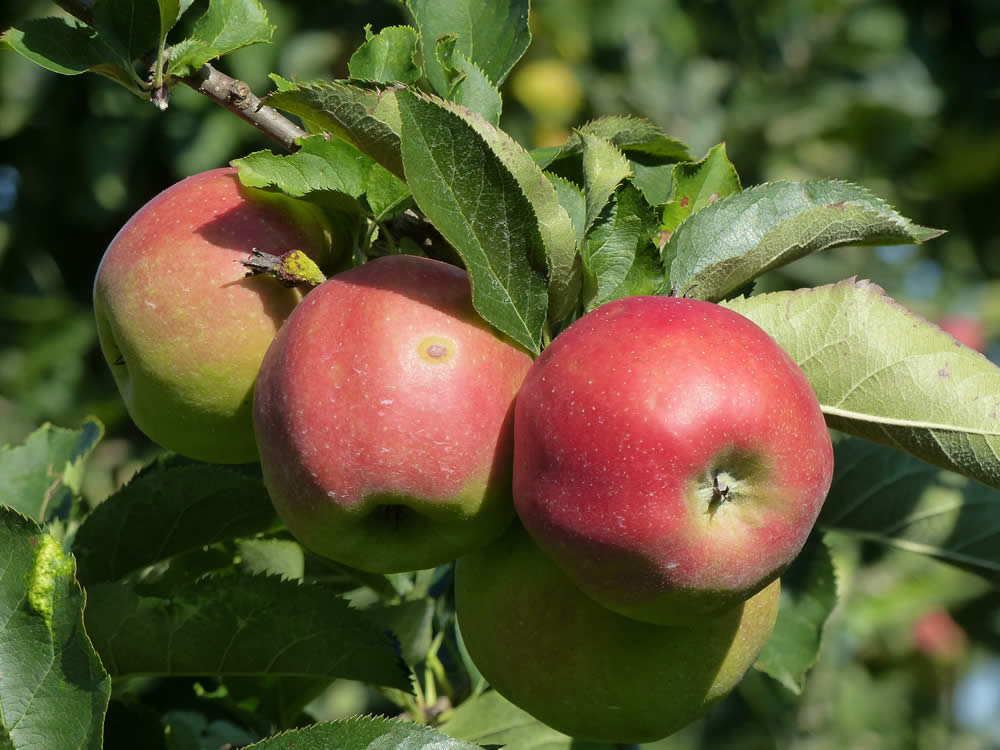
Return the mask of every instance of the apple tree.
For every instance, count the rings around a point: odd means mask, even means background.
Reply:
[[[51,188],[77,214],[94,220],[73,239],[73,282],[87,294],[84,315],[2,370],[70,359],[74,398],[57,414],[13,406],[0,466],[0,748],[436,748],[719,747],[740,737],[783,745],[819,724],[830,746],[856,738],[815,717],[825,701],[868,731],[880,725],[871,704],[917,701],[921,669],[951,691],[969,637],[944,608],[963,603],[987,620],[1000,570],[1000,368],[899,299],[913,286],[869,258],[939,244],[944,233],[843,174],[776,176],[739,127],[727,147],[675,117],[690,100],[657,96],[652,85],[672,63],[635,53],[611,82],[597,62],[588,67],[589,92],[553,52],[586,38],[599,47],[604,8],[520,0],[407,0],[404,6],[315,10],[337,33],[288,34],[307,24],[286,1],[61,0],[58,15],[23,14],[0,35],[0,69],[82,92],[115,122],[110,134],[88,130],[92,206],[62,183]],[[812,482],[830,490],[783,562],[721,612],[687,611],[650,623],[610,609],[587,589],[605,561],[595,552],[574,581],[523,533],[511,496],[548,470],[554,454],[610,441],[624,423],[587,423],[535,464],[519,458],[514,405],[521,382],[575,323],[637,298],[694,301],[762,332],[752,353],[719,356],[712,377],[754,372],[752,357],[790,359],[821,433],[820,449],[800,437],[782,447],[789,473],[832,448],[833,468]],[[592,372],[610,390],[605,357],[575,360],[576,386],[536,376],[530,399],[568,431],[579,388]],[[916,618],[909,652],[891,652],[880,600]],[[6,292],[31,334],[62,313]],[[892,680],[873,677],[860,642],[879,645]],[[680,22],[662,33],[676,56],[696,43]],[[125,165],[143,190],[132,196],[101,164]],[[639,465],[624,449],[602,469],[625,477]],[[613,601],[643,572],[601,578]],[[662,335],[654,330],[643,351],[620,351],[616,363],[644,362]],[[25,269],[43,281],[57,264],[26,252]],[[746,148],[756,184],[745,184],[735,143]],[[701,384],[664,366],[696,402]],[[723,504],[731,489],[716,475],[707,490]],[[615,407],[653,410],[637,391]],[[789,42],[790,70],[806,64],[802,50]],[[24,400],[47,400],[25,375]],[[752,544],[769,545],[765,513]],[[577,460],[572,481],[596,487]],[[930,738],[957,736],[946,719]],[[721,322],[715,341],[741,335]],[[876,14],[864,29],[895,28]],[[636,3],[624,3],[621,18],[638,19]],[[735,89],[733,109],[755,112]],[[678,335],[678,348],[702,345]]]

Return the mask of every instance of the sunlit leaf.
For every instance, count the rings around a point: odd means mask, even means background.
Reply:
[[[768,270],[781,266],[810,253],[846,244],[902,244],[922,242],[937,236],[941,232],[913,224],[863,187],[833,180],[817,180],[805,182],[776,182],[759,185],[721,199],[693,214],[679,225],[664,249],[664,259],[673,259],[668,271],[671,284],[676,295],[717,301]]]
[[[103,725],[112,684],[83,628],[84,593],[74,578],[74,560],[63,551],[62,545],[30,519],[0,505],[0,747],[17,749],[43,746],[46,750],[101,750]]]
[[[851,279],[831,286],[761,295],[724,303],[762,326],[803,369],[817,394],[829,425],[849,434],[904,450],[927,462],[968,476],[997,488],[1000,483],[1000,369],[982,355],[958,343],[953,337],[898,304],[873,283]]]

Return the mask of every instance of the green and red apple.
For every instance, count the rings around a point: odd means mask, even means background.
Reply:
[[[416,256],[388,256],[339,274],[314,289],[289,317],[264,357],[255,393],[254,419],[265,483],[278,512],[292,533],[308,548],[331,559],[370,572],[394,572],[437,567],[501,534],[514,515],[510,492],[514,398],[532,362],[529,355],[497,334],[474,310],[468,274],[455,266]]]
[[[743,603],[692,627],[654,625],[625,617],[602,607],[578,589],[515,522],[507,533],[483,549],[457,559],[455,574],[456,610],[461,635],[473,662],[490,684],[508,700],[555,729],[580,739],[619,743],[637,743],[657,740],[678,730],[704,714],[739,682],[767,642],[776,620],[781,587],[777,580]]]
[[[240,463],[258,460],[252,425],[252,393],[260,362],[278,328],[302,298],[302,293],[265,276],[246,278],[242,263],[254,249],[277,255],[293,249],[303,250],[316,261],[324,261],[330,250],[330,230],[324,217],[309,203],[241,186],[234,168],[222,168],[201,173],[178,182],[146,203],[115,236],[104,255],[95,278],[94,302],[100,346],[135,425],[156,443],[188,457],[216,463]]]
[[[661,624],[697,622],[739,604],[774,581],[799,552],[813,526],[832,480],[832,445],[816,395],[799,367],[763,330],[743,316],[713,303],[685,299],[637,296],[605,304],[573,323],[543,352],[526,379],[517,400],[513,492],[518,515],[534,539],[582,590],[606,607],[633,618]]]

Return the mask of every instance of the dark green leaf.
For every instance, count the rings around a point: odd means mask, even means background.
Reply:
[[[435,48],[438,40],[449,34],[457,34],[457,48],[466,59],[476,64],[493,84],[500,85],[509,71],[529,46],[531,38],[528,22],[530,0],[407,0],[407,4],[417,23],[426,75],[437,93],[446,97],[450,88],[448,77],[437,58]]]
[[[656,225],[653,212],[636,188],[626,185],[612,199],[588,233],[581,247],[581,254],[584,270],[584,302],[586,309],[590,310],[615,298],[615,293],[622,289],[634,263],[641,244],[650,244],[649,234]]]
[[[271,675],[352,679],[407,690],[410,682],[390,640],[347,602],[323,585],[283,581],[275,577],[222,575],[176,586],[168,598],[141,596],[123,584],[98,584],[88,587],[87,628],[104,663],[114,677],[138,675]]]
[[[326,131],[350,143],[400,178],[404,175],[400,153],[400,121],[395,89],[374,90],[336,82],[293,83],[272,75],[279,89],[268,98],[268,104],[282,110],[299,116],[317,131]]]
[[[797,558],[781,577],[781,604],[775,628],[755,666],[775,679],[795,694],[801,693],[806,675],[818,658],[823,628],[837,601],[837,582],[830,551],[820,536],[812,534]]]
[[[220,541],[261,532],[276,525],[276,515],[260,478],[229,467],[193,462],[178,457],[154,463],[94,510],[81,524],[73,543],[79,565],[78,578],[86,584],[117,579],[132,571],[182,552]]]
[[[124,86],[137,95],[144,96],[129,65],[90,28],[57,18],[45,18],[27,21],[18,27],[7,29],[0,37],[4,45],[45,69],[64,75],[75,75],[86,72],[93,72],[107,77]]]
[[[104,434],[103,424],[90,417],[79,430],[72,430],[45,424],[30,435],[21,446],[0,448],[0,503],[10,506],[39,522],[44,522],[56,517],[66,517],[75,497],[80,492],[84,463]]]
[[[402,151],[407,180],[418,206],[462,257],[472,281],[474,305],[482,317],[532,352],[539,353],[548,304],[543,238],[532,206],[513,174],[471,123],[441,103],[405,91],[397,95],[403,126]],[[555,207],[561,210],[553,190],[549,187]],[[563,210],[567,228],[570,220]]]
[[[391,634],[392,638],[398,643],[402,657],[407,664],[415,666],[425,659],[431,646],[433,631],[434,601],[428,596],[393,605],[376,604],[364,610],[365,614],[384,631]]]
[[[136,61],[157,49],[161,28],[162,10],[157,0],[96,0],[93,11],[93,25],[102,39],[110,46],[116,49],[123,61]]]
[[[457,36],[448,34],[437,42],[436,53],[437,59],[448,79],[449,87],[446,98],[459,104],[479,114],[494,126],[498,125],[502,109],[502,102],[500,93],[481,68],[467,58],[457,46]]]
[[[189,76],[210,60],[251,45],[270,42],[274,29],[269,23],[266,12],[257,0],[210,0],[208,8],[195,25],[190,36],[171,48],[168,74],[176,76]]]
[[[1000,497],[995,490],[956,474],[941,470],[902,452],[859,439],[847,438],[836,443],[834,480],[819,520],[821,527],[846,531],[863,538],[933,557],[978,573],[996,584],[1000,583]]]
[[[711,148],[702,160],[695,162],[682,162],[673,166],[671,200],[663,207],[663,230],[672,233],[684,219],[709,204],[741,190],[740,180],[734,167],[727,157],[724,143]]]
[[[677,228],[664,249],[664,257],[673,259],[669,269],[670,283],[678,295],[716,301],[767,271],[814,252],[847,244],[909,244],[922,242],[938,236],[941,232],[913,224],[864,188],[830,179],[804,182],[777,182],[760,185],[721,199],[692,215]]]
[[[372,35],[369,25],[366,29],[366,40],[352,56],[349,62],[349,71],[352,78],[364,79],[386,83],[397,82],[409,84],[417,82],[422,74],[414,59],[417,49],[417,32],[410,26],[396,26],[383,29],[377,34]]]
[[[42,531],[34,521],[0,505],[0,746],[11,748],[43,747],[47,750],[101,750],[103,723],[112,684],[83,628],[84,593],[74,579],[74,562],[51,535]]]
[[[803,369],[816,393],[829,425],[841,431],[907,451],[929,463],[964,474],[994,487],[1000,487],[1000,369],[980,354],[959,344],[954,338],[902,307],[871,282],[852,279],[830,286],[735,299],[724,304],[751,319],[771,335]],[[711,207],[694,216],[703,216]]]

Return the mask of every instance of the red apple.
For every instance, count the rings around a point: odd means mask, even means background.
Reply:
[[[253,249],[279,254],[292,249],[305,250],[315,261],[324,260],[329,250],[329,228],[319,212],[308,203],[241,186],[233,168],[222,168],[194,175],[166,189],[143,206],[115,236],[105,253],[95,277],[94,302],[100,345],[133,421],[148,436],[160,445],[195,459],[223,463],[251,462],[257,459],[252,426],[252,389],[263,355],[281,323],[302,297],[302,293],[263,276],[245,279],[244,261]]]
[[[939,320],[937,324],[941,329],[950,334],[959,342],[970,348],[980,352],[984,352],[986,345],[986,338],[982,321],[973,315],[948,315]]]
[[[601,606],[581,592],[516,523],[500,539],[485,548],[458,559],[455,573],[456,609],[461,635],[471,658],[486,680],[507,699],[551,727],[577,738],[618,743],[650,742],[671,734],[701,716],[733,688],[756,659],[771,634],[777,616],[780,584],[776,581],[744,603],[693,627],[660,626],[624,617]]]
[[[313,290],[289,318],[270,347],[262,365],[255,396],[255,425],[265,482],[276,508],[290,530],[306,547],[341,563],[377,573],[435,567],[498,536],[514,517],[510,493],[513,399],[532,362],[530,356],[499,336],[475,313],[467,273],[453,266],[421,257],[391,255],[337,275]]]
[[[621,299],[600,307],[569,326],[542,354],[525,380],[517,401],[513,490],[517,512],[531,535],[582,590],[606,607],[637,619],[660,623],[692,622],[740,603],[772,582],[799,552],[814,523],[832,480],[832,445],[817,398],[800,368],[761,328],[744,317],[719,305],[693,300],[646,296]]]

